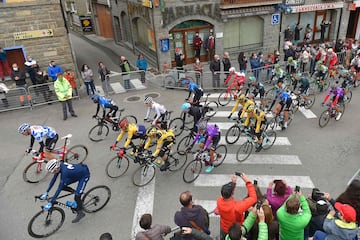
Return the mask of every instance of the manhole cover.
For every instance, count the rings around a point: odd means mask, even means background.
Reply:
[[[139,101],[140,99],[140,97],[138,96],[131,96],[127,98],[126,101],[132,102],[133,101]]]
[[[144,95],[146,96],[144,97],[150,96],[148,97],[156,98],[160,96],[160,94],[158,93],[148,93]]]

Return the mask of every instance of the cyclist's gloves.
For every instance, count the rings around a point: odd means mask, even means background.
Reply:
[[[48,203],[45,205],[43,207],[44,210],[47,211],[52,207],[52,203],[48,202],[50,203]]]
[[[46,192],[40,196],[41,201],[42,200],[46,200],[48,196],[48,192]]]
[[[116,147],[117,143],[115,143],[111,145],[111,148],[113,151]]]

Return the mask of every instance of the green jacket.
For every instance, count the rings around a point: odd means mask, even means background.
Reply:
[[[54,85],[55,91],[59,101],[65,101],[72,98],[72,88],[68,80],[66,80],[63,76],[62,78],[58,78],[54,83]]]
[[[281,240],[304,240],[304,229],[310,221],[311,217],[311,212],[308,203],[306,199],[303,195],[299,197],[300,205],[302,209],[302,213],[292,214],[287,213],[286,208],[286,202],[290,199],[296,197],[293,193],[277,211],[277,218],[279,222],[280,230],[280,236]]]

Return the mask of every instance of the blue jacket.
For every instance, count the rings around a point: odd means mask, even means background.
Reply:
[[[145,70],[147,69],[147,65],[148,65],[146,60],[144,59],[139,59],[136,61],[136,65],[139,69],[140,70]]]
[[[250,64],[252,69],[258,68],[261,67],[261,62],[260,64],[259,58],[252,58],[251,56],[250,60]]]
[[[56,66],[49,66],[48,69],[48,75],[53,79],[51,80],[56,81],[57,79],[57,75],[58,73],[62,73],[64,72],[62,68],[58,65],[54,65]]]

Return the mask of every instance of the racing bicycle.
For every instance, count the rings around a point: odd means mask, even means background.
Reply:
[[[64,145],[53,150],[52,152],[57,154],[59,159],[64,162],[67,162],[72,164],[81,163],[87,158],[88,154],[88,150],[86,146],[79,144],[73,146],[69,148],[70,140],[73,134],[69,134],[61,138],[61,140],[64,140]],[[49,160],[44,158],[44,152],[40,153],[40,154],[35,151],[31,151],[32,157],[33,162],[28,165],[23,172],[23,178],[25,182],[33,183],[37,183],[46,177],[48,173],[45,168],[46,164]]]
[[[319,122],[318,123],[321,128],[325,127],[327,125],[331,118],[333,118],[337,121],[339,121],[343,115],[345,110],[345,105],[343,104],[341,104],[338,106],[340,110],[338,113],[336,110],[336,106],[332,107],[330,103],[326,103],[327,109],[323,111],[319,118]],[[337,118],[337,117],[340,112],[341,114],[339,118]]]
[[[66,205],[66,203],[56,200],[51,208],[47,212],[43,209],[34,215],[31,219],[28,225],[28,232],[32,237],[37,238],[44,238],[49,236],[53,234],[61,228],[64,222],[65,218],[65,213],[64,209],[68,209],[75,213],[76,213],[76,209]],[[104,185],[100,185],[92,188],[83,194],[82,200],[83,204],[83,210],[88,213],[96,212],[102,209],[106,206],[109,201],[111,197],[111,192],[110,188]],[[76,191],[70,187],[65,187],[67,188],[63,190],[69,193],[64,193],[57,198],[59,199],[64,198],[73,195]],[[41,200],[41,195],[35,197],[35,201],[39,199]],[[52,198],[48,198],[47,201],[48,201]]]
[[[121,109],[118,117],[101,117],[97,116],[94,118],[98,121],[96,125],[91,128],[88,134],[88,136],[90,140],[95,142],[99,142],[105,139],[109,132],[109,128],[108,124],[112,127],[113,131],[119,131],[119,127],[118,124],[122,119],[126,118],[128,119],[130,123],[134,123],[137,124],[137,119],[135,116],[131,115],[127,115],[122,118],[121,113],[126,109]]]

